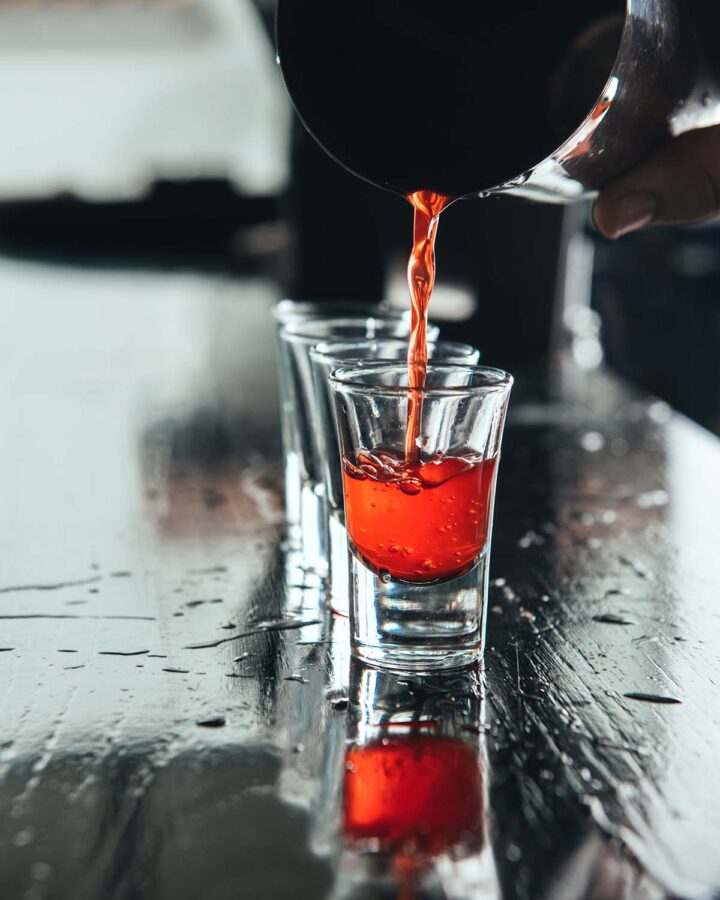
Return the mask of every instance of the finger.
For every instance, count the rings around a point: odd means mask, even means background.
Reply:
[[[608,238],[616,238],[650,225],[691,223],[703,221],[720,213],[720,126],[689,132],[671,141],[651,158],[604,188],[594,205],[593,216],[598,230]]]

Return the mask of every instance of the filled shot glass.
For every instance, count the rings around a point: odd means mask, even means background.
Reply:
[[[468,365],[429,363],[424,390],[408,389],[407,366],[380,362],[340,368],[330,376],[341,455],[346,527],[350,549],[350,611],[353,654],[376,666],[420,671],[469,665],[477,661],[484,647],[490,544],[496,479],[502,435],[513,377],[499,370]]]
[[[286,514],[290,549],[297,555],[303,580],[313,575],[325,580],[329,572],[325,513],[323,502],[323,478],[318,436],[319,423],[315,388],[311,368],[310,351],[316,343],[330,339],[349,339],[384,337],[407,337],[410,326],[408,318],[400,314],[367,315],[362,314],[333,318],[324,318],[290,321],[281,327],[278,338],[281,406],[283,410],[283,451],[285,463],[285,484]]]
[[[345,615],[349,615],[349,555],[343,498],[342,467],[335,426],[330,379],[332,372],[340,367],[371,360],[405,361],[408,350],[407,340],[387,338],[375,338],[350,341],[330,340],[316,345],[310,352],[318,414],[318,447],[323,477],[326,526],[328,538],[330,593],[331,605],[335,611]],[[478,364],[480,351],[468,344],[432,340],[437,336],[437,328],[430,327],[431,342],[428,346],[428,357],[436,362]]]

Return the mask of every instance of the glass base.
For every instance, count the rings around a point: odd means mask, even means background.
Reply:
[[[421,584],[411,584],[394,580],[384,581],[353,554],[351,558],[351,581],[350,588],[353,655],[377,667],[417,672],[456,668],[475,664],[481,659],[484,647],[489,563],[488,554],[485,550],[474,568],[461,576],[444,582]]]

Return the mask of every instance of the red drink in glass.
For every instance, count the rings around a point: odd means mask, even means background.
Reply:
[[[343,473],[347,530],[354,549],[366,564],[378,573],[387,573],[400,581],[425,583],[457,577],[473,567],[487,542],[495,486],[496,458],[484,459],[450,457],[423,463],[407,463],[397,455],[386,451],[358,452],[353,459],[344,458]]]

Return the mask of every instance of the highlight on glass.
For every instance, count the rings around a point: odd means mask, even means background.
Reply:
[[[501,370],[468,365],[428,364],[425,389],[408,389],[408,371],[405,365],[378,362],[337,369],[330,378],[341,454],[346,529],[352,553],[349,590],[353,654],[375,665],[420,670],[454,667],[474,663],[483,650],[494,495],[505,416],[513,379]]]

